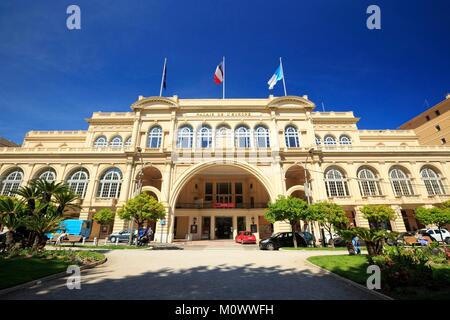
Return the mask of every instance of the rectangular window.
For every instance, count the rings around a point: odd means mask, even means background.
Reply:
[[[440,131],[441,129],[439,125],[436,125],[435,127],[437,131]]]
[[[426,117],[426,121],[430,121],[430,116],[427,115]]]
[[[444,138],[441,139],[441,144],[446,144],[446,139]]]
[[[436,117],[437,116],[441,115],[440,114],[440,111],[439,110],[435,110]]]

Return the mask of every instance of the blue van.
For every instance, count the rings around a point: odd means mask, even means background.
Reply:
[[[86,238],[89,238],[92,228],[92,220],[67,219],[67,220],[62,221],[60,225],[60,229],[57,230],[56,233],[60,234],[64,229],[66,233],[70,235],[79,235]]]

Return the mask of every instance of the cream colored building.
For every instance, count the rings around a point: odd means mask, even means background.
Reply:
[[[418,137],[420,144],[433,145],[443,145],[450,144],[450,94],[447,94],[445,100],[442,101],[400,126],[400,129],[414,130]]]
[[[358,130],[358,120],[352,112],[316,112],[314,103],[305,96],[270,97],[265,99],[182,99],[175,97],[141,97],[131,105],[131,112],[96,112],[86,120],[90,126],[84,131],[32,131],[27,134],[21,147],[0,148],[0,193],[6,195],[35,178],[64,181],[83,198],[80,212],[72,213],[82,219],[90,219],[95,211],[105,207],[116,209],[141,190],[157,197],[167,208],[167,218],[156,226],[155,240],[164,242],[176,239],[204,239],[231,238],[239,230],[253,230],[259,238],[267,237],[273,231],[291,230],[287,223],[277,223],[272,227],[263,217],[268,202],[273,201],[280,195],[293,195],[313,201],[330,200],[343,206],[352,222],[359,226],[369,226],[359,211],[364,204],[387,204],[395,208],[398,218],[390,223],[393,230],[401,231],[419,228],[414,216],[414,209],[419,206],[437,204],[449,199],[447,180],[450,176],[450,147],[420,145],[414,130]],[[116,217],[113,230],[118,231],[128,227],[128,223]],[[310,188],[304,188],[306,175]]]

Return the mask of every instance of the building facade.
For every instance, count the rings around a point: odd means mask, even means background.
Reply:
[[[398,215],[390,227],[395,231],[413,230],[421,227],[415,219],[414,208],[433,205],[449,200],[447,180],[450,176],[450,147],[421,145],[414,130],[358,130],[357,119],[352,112],[316,112],[314,103],[305,96],[270,97],[265,99],[180,99],[176,97],[141,97],[130,106],[131,112],[96,112],[86,120],[90,126],[84,131],[32,131],[27,134],[21,147],[5,147],[0,149],[0,194],[9,195],[20,186],[36,178],[65,182],[82,198],[80,211],[67,214],[82,219],[90,219],[95,212],[106,207],[115,210],[140,192],[147,192],[163,203],[167,211],[167,217],[156,224],[155,241],[169,242],[179,239],[231,239],[239,230],[252,230],[260,238],[268,237],[272,232],[291,230],[289,224],[279,222],[272,225],[263,218],[268,203],[281,195],[293,195],[313,202],[327,200],[343,205],[350,220],[354,225],[368,227],[368,222],[362,216],[360,209],[365,204],[384,204],[392,206]],[[114,231],[129,228],[128,223],[115,216]]]
[[[447,145],[450,141],[450,94],[447,94],[445,100],[442,101],[400,126],[400,129],[407,130],[414,130],[418,137],[420,144],[433,145]]]

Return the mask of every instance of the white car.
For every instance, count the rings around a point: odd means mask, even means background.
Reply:
[[[440,242],[444,241],[445,243],[450,244],[450,233],[449,231],[445,229],[431,228],[426,228],[428,229],[423,229],[419,230],[419,233],[424,235],[425,234],[430,236],[432,240],[434,240]]]

